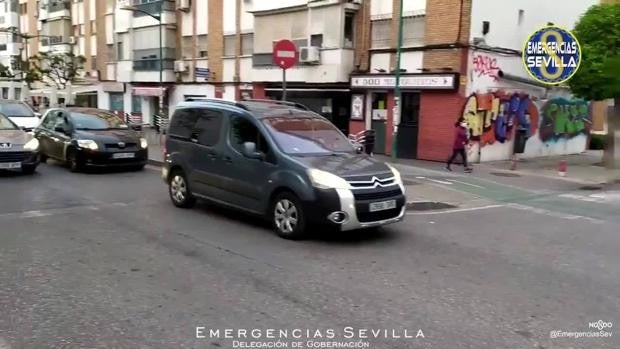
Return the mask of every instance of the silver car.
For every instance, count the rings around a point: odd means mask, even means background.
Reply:
[[[20,170],[26,174],[31,174],[35,172],[39,162],[39,142],[32,134],[24,131],[19,127],[5,115],[0,113],[0,170]]]

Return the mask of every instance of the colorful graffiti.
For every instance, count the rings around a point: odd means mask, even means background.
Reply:
[[[498,74],[500,70],[496,59],[486,55],[476,54],[473,58],[473,68],[474,72],[478,77],[487,76],[491,77],[495,81],[499,80]]]
[[[483,94],[472,94],[467,100],[464,107],[462,115],[467,121],[469,125],[471,138],[480,142],[481,146],[498,142],[503,143],[511,139],[515,127],[527,131],[526,137],[528,138],[535,134],[538,129],[539,121],[539,114],[538,109],[535,104],[531,101],[528,95],[516,93],[505,93],[501,91]]]
[[[562,137],[566,137],[571,138],[580,134],[587,134],[591,128],[590,107],[587,101],[580,99],[567,99],[559,97],[552,99],[545,103],[542,109],[542,121],[540,127],[540,138],[545,142],[556,140]]]

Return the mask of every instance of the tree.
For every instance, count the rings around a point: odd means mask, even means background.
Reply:
[[[64,90],[69,82],[73,82],[80,74],[83,70],[86,58],[82,56],[78,56],[72,53],[50,53],[44,52],[36,55],[31,58],[33,69],[36,72],[42,77],[41,81],[49,86],[54,86],[60,90]]]
[[[16,79],[21,80],[26,82],[29,88],[31,87],[31,84],[35,81],[41,80],[41,76],[37,71],[33,69],[31,64],[27,61],[18,61],[18,69],[11,69],[11,68],[0,63],[0,78],[9,79]]]
[[[608,116],[608,143],[605,153],[605,161],[612,170],[620,168],[619,154],[614,154],[615,143],[620,143],[620,137],[616,136],[620,117],[620,2],[617,1],[613,4],[602,4],[591,6],[575,25],[574,33],[580,43],[582,51],[582,60],[578,71],[568,83],[575,95],[591,100],[597,100],[614,99],[615,112]]]

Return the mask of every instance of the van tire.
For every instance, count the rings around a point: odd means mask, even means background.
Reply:
[[[170,198],[174,205],[181,208],[190,208],[194,206],[197,200],[192,196],[190,188],[186,176],[182,170],[174,170],[170,175],[168,181],[169,186],[168,189]]]
[[[277,195],[272,202],[270,206],[270,215],[271,221],[276,232],[281,237],[287,239],[296,240],[304,238],[306,235],[306,218],[303,206],[297,196],[290,192],[286,191]]]

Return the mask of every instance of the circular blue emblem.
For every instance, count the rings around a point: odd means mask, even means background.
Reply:
[[[542,83],[551,85],[563,83],[572,77],[576,72],[581,62],[581,49],[579,43],[574,35],[569,31],[556,26],[547,26],[534,31],[526,41],[524,45],[522,56],[525,67],[528,72],[533,78]]]

